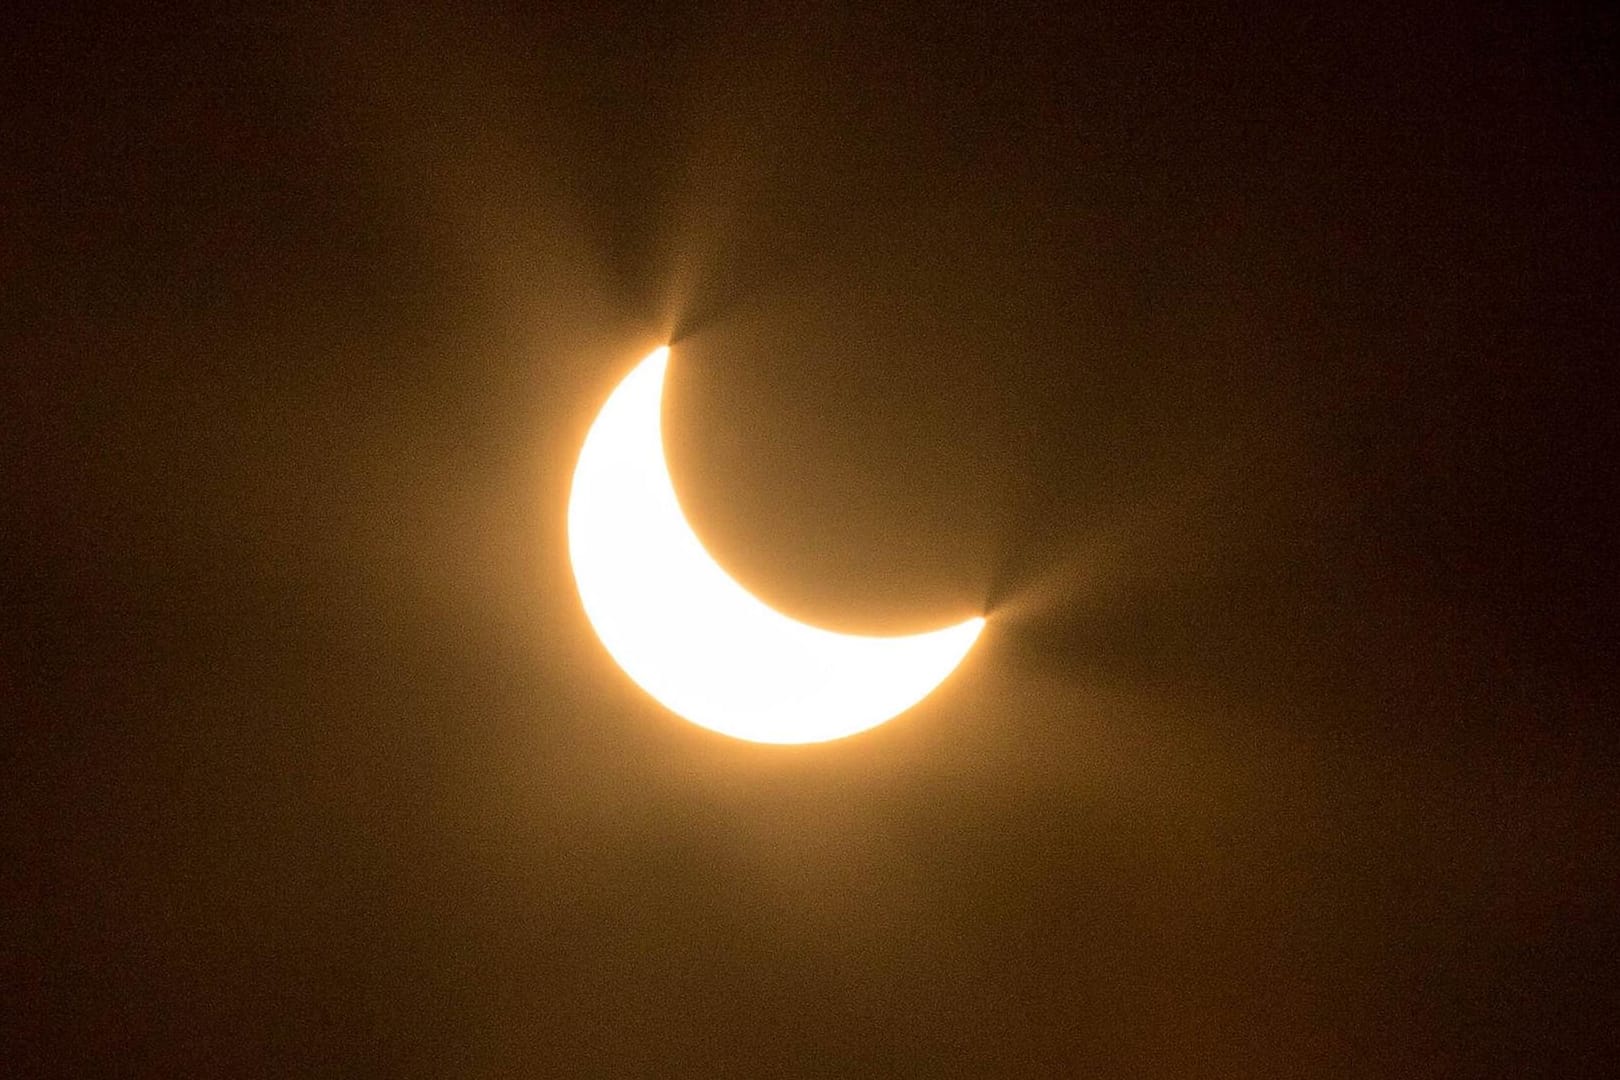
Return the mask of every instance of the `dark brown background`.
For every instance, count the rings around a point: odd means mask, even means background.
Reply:
[[[3,351],[4,1072],[10,1075],[907,1075],[1366,1076],[1601,1075],[1616,1023],[1617,751],[1613,712],[1615,419],[1601,382],[1615,358],[1615,17],[1592,8],[1355,4],[1344,8],[996,6],[994,11],[560,5],[541,15],[488,6],[363,13],[314,4],[235,13],[7,14],[0,272]],[[574,454],[596,407],[630,363],[672,337],[668,451],[694,525],[745,584],[806,619],[898,632],[987,609],[991,627],[958,675],[920,708],[869,734],[817,748],[761,748],[714,737],[662,713],[613,668],[586,627],[568,576],[561,521]]]

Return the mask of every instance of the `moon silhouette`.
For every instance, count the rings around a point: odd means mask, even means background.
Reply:
[[[980,634],[985,620],[978,616],[931,632],[887,637],[844,634],[803,623],[771,608],[732,579],[708,553],[682,513],[665,460],[661,429],[662,392],[669,350],[662,346],[639,363],[612,392],[588,432],[575,469],[568,509],[569,555],[578,590],[588,620],[612,658],[647,693],[678,716],[719,733],[755,742],[789,744],[834,740],[874,727],[918,703],[956,668]]]

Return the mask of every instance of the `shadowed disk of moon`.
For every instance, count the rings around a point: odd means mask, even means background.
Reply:
[[[874,727],[917,704],[952,673],[980,635],[986,620],[978,616],[926,633],[886,637],[844,634],[803,623],[773,609],[743,588],[711,557],[684,517],[669,473],[662,440],[661,405],[669,349],[662,346],[639,363],[612,392],[588,432],[574,472],[567,521],[570,562],[586,616],[611,657],[646,692],[675,714],[715,732],[755,742],[789,744],[833,740]]]

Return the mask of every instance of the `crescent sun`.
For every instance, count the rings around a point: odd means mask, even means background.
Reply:
[[[884,637],[844,634],[803,623],[771,608],[740,585],[710,556],[682,513],[664,456],[661,426],[662,393],[669,349],[662,346],[639,363],[612,392],[588,432],[573,476],[567,518],[570,562],[587,618],[613,660],[647,693],[678,716],[722,734],[763,743],[792,744],[832,740],[869,729],[912,707],[948,677],[970,650],[985,624],[981,616],[915,635]]]

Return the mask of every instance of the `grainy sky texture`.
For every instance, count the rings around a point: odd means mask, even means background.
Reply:
[[[1616,355],[1616,16],[1575,6],[1313,5],[793,5],[552,5],[542,13],[473,3],[368,10],[309,4],[184,14],[5,14],[0,170],[0,738],[3,742],[4,1071],[9,1075],[1469,1077],[1602,1074],[1615,1028],[1620,762],[1614,720],[1616,410],[1600,387]],[[911,631],[984,609],[991,623],[969,661],[923,706],[862,737],[796,750],[733,743],[663,713],[612,665],[588,629],[568,575],[563,517],[573,460],[596,407],[636,358],[673,339],[666,449],[691,522],[738,580],[787,612],[848,631]]]

